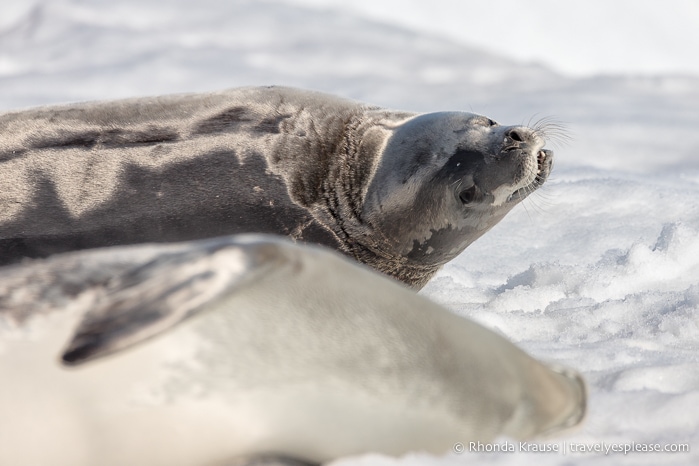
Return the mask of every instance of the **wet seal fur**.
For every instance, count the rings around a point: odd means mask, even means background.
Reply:
[[[276,464],[322,463],[342,456],[371,452],[398,455],[420,450],[444,455],[457,443],[490,442],[502,435],[521,440],[558,433],[580,423],[586,410],[586,390],[581,376],[575,371],[539,362],[496,333],[451,312],[359,264],[323,248],[297,245],[266,236],[220,238],[179,244],[141,245],[75,252],[0,268],[0,407],[0,465],[49,464],[56,466],[166,465],[170,466],[226,464],[235,457],[260,458],[250,464],[273,464],[263,460],[266,455],[297,459]]]
[[[206,94],[180,95],[38,108],[0,114],[0,265],[14,263],[26,257],[43,257],[65,251],[133,243],[182,241],[246,232],[282,234],[295,240],[328,246],[414,287],[421,288],[442,265],[455,257],[547,179],[554,154],[545,149],[541,131],[521,126],[502,126],[485,117],[463,112],[414,113],[388,110],[320,93],[287,88],[269,87],[236,89]]]

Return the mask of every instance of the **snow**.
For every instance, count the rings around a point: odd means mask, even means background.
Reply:
[[[537,357],[574,367],[584,373],[590,389],[589,417],[580,431],[549,441],[558,444],[690,444],[691,453],[485,453],[466,452],[435,457],[417,452],[398,459],[372,455],[337,460],[336,466],[447,466],[465,463],[565,465],[574,464],[696,464],[699,455],[699,143],[699,71],[666,65],[675,55],[693,63],[699,39],[696,28],[697,8],[693,2],[672,1],[660,6],[634,2],[633,15],[614,16],[618,23],[598,22],[605,14],[577,14],[581,6],[570,7],[583,26],[602,35],[631,28],[628,37],[642,49],[650,42],[643,69],[632,67],[635,55],[597,62],[594,55],[609,56],[608,44],[590,42],[586,54],[566,53],[564,32],[569,25],[550,2],[531,2],[529,10],[542,8],[548,29],[537,25],[529,38],[518,29],[521,43],[508,35],[482,38],[454,34],[454,19],[441,24],[436,18],[446,3],[435,0],[435,13],[416,7],[417,2],[354,2],[351,10],[330,0],[259,1],[187,0],[3,0],[0,22],[0,110],[71,101],[210,90],[246,85],[283,84],[325,91],[388,107],[418,111],[463,110],[479,112],[508,125],[548,118],[566,128],[550,142],[557,158],[551,180],[503,221],[442,270],[422,293],[454,311],[499,331]],[[476,24],[485,11],[474,2],[458,2],[449,14]],[[523,50],[520,61],[502,54],[503,44],[539,50],[553,68],[530,62],[537,57]],[[515,25],[523,9],[502,0],[497,10],[502,20]],[[552,71],[568,66],[586,71],[576,77]],[[370,3],[394,15],[378,14],[367,9]],[[638,31],[650,24],[646,38],[638,39]],[[546,42],[539,35],[560,31]],[[590,2],[592,12],[599,11],[601,2]],[[669,27],[668,16],[678,23]],[[485,25],[493,16],[481,17]]]
[[[660,9],[654,0],[589,0],[576,2],[553,0],[498,0],[478,1],[432,0],[428,2],[417,0],[352,0],[287,0],[287,3],[313,6],[355,13],[390,24],[406,27],[419,31],[432,33],[522,62],[541,62],[561,73],[577,76],[587,76],[599,73],[699,73],[699,62],[693,58],[699,48],[699,35],[696,31],[699,23],[699,4],[692,0],[665,0]]]

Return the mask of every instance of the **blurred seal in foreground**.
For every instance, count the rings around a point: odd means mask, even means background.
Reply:
[[[263,236],[223,238],[171,245],[145,245],[76,252],[0,269],[0,392],[0,464],[105,465],[190,465],[221,464],[233,458],[273,454],[313,463],[367,451],[398,455],[411,451],[448,452],[456,442],[490,441],[503,434],[520,440],[564,430],[579,423],[585,413],[585,387],[579,374],[538,362],[500,336],[471,321],[451,313],[393,281],[321,248],[297,245]]]
[[[305,242],[326,245],[415,287],[421,288],[435,272],[503,218],[518,203],[544,183],[551,169],[552,152],[544,149],[543,131],[520,126],[501,126],[486,117],[463,112],[414,113],[382,109],[316,92],[273,87],[237,89],[201,95],[182,95],[29,109],[0,115],[0,264],[9,264],[26,257],[42,257],[61,252],[112,245],[199,239],[237,233],[274,233]]]

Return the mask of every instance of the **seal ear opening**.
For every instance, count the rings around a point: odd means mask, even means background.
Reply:
[[[279,264],[286,261],[285,256],[275,251],[281,247],[276,243],[262,242],[246,244],[244,242],[218,239],[197,243],[190,249],[164,255],[118,277],[109,286],[106,293],[83,318],[61,357],[63,366],[76,366],[119,351],[152,338],[174,327],[183,321],[209,308],[211,303],[227,294],[235,291],[264,274],[274,273],[269,269],[279,270]]]

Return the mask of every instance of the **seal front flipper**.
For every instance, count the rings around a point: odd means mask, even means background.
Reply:
[[[107,287],[106,293],[89,312],[85,314],[74,335],[60,358],[65,365],[75,366],[121,350],[149,339],[167,330],[204,309],[205,305],[259,277],[279,268],[285,259],[283,255],[272,253],[277,246],[273,243],[247,244],[238,237],[237,241],[227,238],[193,242],[188,249],[164,254],[147,263],[116,277]]]

